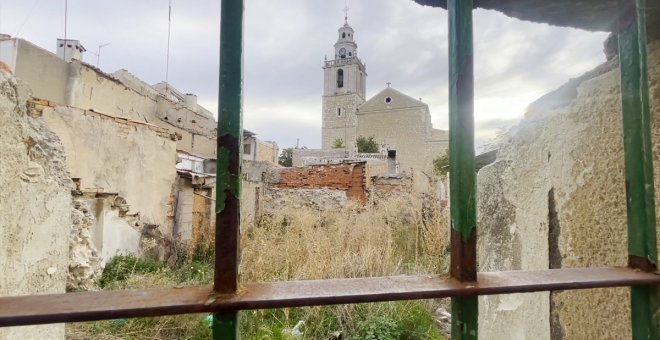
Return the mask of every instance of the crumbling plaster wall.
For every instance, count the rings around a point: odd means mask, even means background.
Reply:
[[[173,212],[171,195],[176,179],[176,143],[170,139],[168,133],[159,128],[75,108],[59,106],[54,108],[46,107],[42,113],[47,124],[61,139],[67,155],[67,165],[72,177],[80,178],[81,190],[115,193],[124,198],[129,206],[128,215],[139,213],[142,221],[160,225],[164,232],[172,232]]]
[[[157,97],[152,94],[142,93],[135,91],[108,75],[82,62],[74,60],[70,63],[69,78],[67,84],[67,100],[64,104],[71,106],[142,121],[154,124],[156,120],[155,114],[157,105]]]
[[[26,87],[18,84],[16,79],[4,72],[0,72],[0,173],[0,270],[0,296],[57,293],[64,293],[67,278],[69,253],[69,234],[71,226],[71,192],[72,184],[65,167],[64,151],[57,138],[40,119],[29,117],[26,102],[28,95]],[[0,339],[64,339],[64,324],[51,325],[8,328],[0,328]]]
[[[506,145],[499,151],[497,162],[479,171],[478,182],[479,264],[482,271],[517,269],[540,269],[570,267],[623,266],[627,265],[626,208],[619,73],[615,59],[531,105],[528,113]],[[615,339],[631,338],[628,289],[623,288],[564,292],[480,297],[480,336],[485,339]],[[650,84],[655,181],[656,189],[660,186],[660,40],[649,44],[648,60]],[[656,201],[660,203],[660,190],[656,190]]]

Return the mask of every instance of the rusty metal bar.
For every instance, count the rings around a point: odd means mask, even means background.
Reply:
[[[215,256],[214,289],[215,294],[235,294],[238,289],[240,214],[241,167],[242,123],[243,40],[243,21],[244,5],[243,0],[221,0],[220,42],[220,65],[217,152],[216,203]],[[230,311],[225,313],[215,314],[213,318],[213,339],[238,339],[238,312]]]
[[[656,272],[658,256],[657,252],[655,198],[653,172],[653,160],[647,67],[645,8],[646,0],[619,0],[619,56],[621,76],[621,89],[626,180],[629,267],[648,272]],[[634,339],[660,339],[660,327],[657,316],[660,312],[660,289],[656,287],[646,287],[632,286],[631,291],[631,320]]]
[[[473,0],[449,0],[447,7],[449,18],[449,135],[450,184],[451,246],[450,274],[453,278],[465,282],[473,282],[477,280],[476,257],[476,180],[474,158],[474,102],[473,47],[472,18]],[[452,299],[452,338],[457,340],[470,339],[477,339],[478,325],[478,301],[476,297],[458,297]]]
[[[345,279],[273,282],[245,284],[238,294],[215,295],[211,286],[158,289],[136,291],[132,290],[39,295],[0,298],[0,327],[35,324],[88,321],[110,319],[210,312],[228,313],[243,310],[390,301],[455,297],[576,289],[619,287],[635,285],[660,285],[660,275],[624,268],[575,268],[532,271],[518,271],[479,273],[479,281],[474,283],[460,282],[452,278],[424,275]]]

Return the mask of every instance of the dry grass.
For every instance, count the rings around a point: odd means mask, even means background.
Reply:
[[[414,273],[437,273],[444,270],[443,258],[447,247],[448,231],[444,214],[438,211],[423,219],[422,212],[422,202],[408,197],[397,197],[360,209],[352,204],[337,211],[317,211],[310,208],[294,208],[295,204],[277,213],[264,217],[257,226],[246,228],[242,236],[241,282],[284,280],[370,277]]]
[[[352,205],[333,211],[318,211],[292,201],[287,208],[263,217],[257,225],[244,227],[241,238],[242,260],[240,268],[241,282],[364,277],[422,273],[444,273],[448,268],[448,230],[446,216],[437,203],[410,197],[397,197],[363,207]],[[287,339],[286,330],[291,328],[300,320],[306,320],[303,329],[305,339],[327,338],[333,331],[342,331],[352,339],[367,324],[395,324],[401,328],[401,339],[440,339],[432,312],[436,305],[433,301],[405,302],[283,309],[259,311],[248,311],[241,313],[241,332],[244,339]],[[70,339],[83,339],[87,338],[112,339],[116,337],[135,339],[186,339],[203,338],[210,334],[200,315],[166,317],[125,320],[119,323],[111,321],[80,324],[67,327]],[[212,276],[212,230],[195,232],[196,237],[187,261],[182,261],[181,268],[164,268],[156,273],[131,275],[127,280],[110,285],[110,289],[144,288],[208,283]]]
[[[395,197],[366,207],[348,206],[336,211],[318,211],[293,203],[281,211],[264,217],[258,225],[245,229],[242,235],[242,260],[240,270],[241,282],[312,279],[350,278],[425,273],[445,273],[448,268],[448,236],[447,217],[436,202],[427,202],[409,197]],[[324,338],[333,331],[344,330],[349,332],[358,330],[360,322],[377,318],[388,318],[407,327],[404,339],[436,339],[437,332],[432,317],[432,312],[436,306],[432,301],[408,302],[285,309],[278,312],[268,311],[244,312],[248,320],[242,323],[242,331],[258,338],[277,338],[278,331],[292,327],[300,320],[306,320],[305,338],[313,339]],[[269,325],[265,329],[258,325]]]

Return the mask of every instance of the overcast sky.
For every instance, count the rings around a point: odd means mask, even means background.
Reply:
[[[297,137],[307,147],[320,147],[321,125],[322,63],[325,55],[332,56],[338,28],[342,25],[345,0],[247,0],[245,20],[245,74],[244,127],[257,133],[262,140],[275,140],[282,147],[295,145]],[[474,15],[476,90],[475,109],[478,145],[492,137],[498,129],[511,126],[521,118],[527,105],[542,95],[558,87],[570,78],[578,76],[604,61],[601,45],[607,35],[520,21],[492,11],[477,10]],[[373,96],[391,82],[394,88],[429,104],[435,128],[447,129],[447,14],[445,10],[419,6],[411,0],[349,0],[349,22],[354,29],[360,57],[367,65],[367,96]],[[88,51],[84,57],[86,62],[96,65],[99,44],[111,43],[101,49],[100,68],[110,73],[123,68],[151,84],[165,80],[168,19],[168,0],[68,0],[67,38],[80,40]],[[219,37],[219,0],[172,0],[169,82],[181,91],[197,94],[201,105],[217,113]],[[64,0],[0,0],[0,32],[23,38],[54,52],[56,39],[64,36]]]

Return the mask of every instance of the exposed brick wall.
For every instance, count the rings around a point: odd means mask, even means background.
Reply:
[[[366,162],[344,162],[338,164],[316,165],[304,167],[283,168],[276,171],[272,185],[277,188],[288,189],[328,189],[345,191],[347,198],[359,201],[363,203],[366,202],[366,181],[365,172]]]

